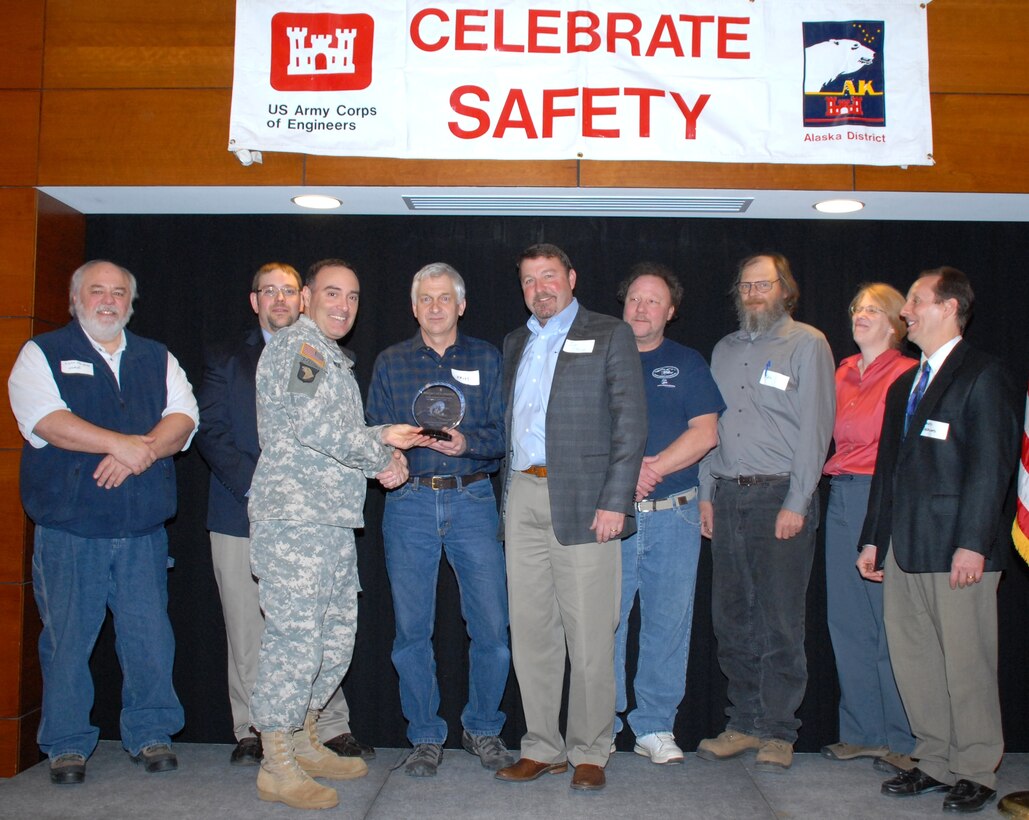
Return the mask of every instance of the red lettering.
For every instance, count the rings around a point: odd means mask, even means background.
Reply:
[[[658,48],[671,48],[674,54],[679,57],[684,57],[682,46],[670,15],[660,15],[645,56],[650,57],[654,56]]]
[[[625,96],[635,96],[639,98],[639,137],[650,137],[650,107],[651,99],[655,97],[665,97],[665,92],[658,89],[634,88],[625,88],[623,92]]]
[[[599,18],[595,13],[587,11],[569,11],[568,16],[567,39],[567,53],[573,53],[581,51],[588,52],[596,51],[601,40],[597,32],[599,24]],[[588,45],[578,45],[579,34],[584,34],[588,36]],[[585,18],[586,23],[582,25],[578,23],[579,18]]]
[[[494,19],[494,49],[501,52],[524,52],[525,48],[523,44],[508,44],[504,42],[503,32],[504,30],[504,9],[496,9]]]
[[[503,138],[508,128],[521,128],[528,139],[537,139],[538,135],[534,126],[523,91],[519,89],[511,89],[497,121],[497,125],[492,136],[496,138]],[[518,108],[519,118],[515,120],[513,113],[515,108]]]
[[[443,10],[434,8],[426,8],[416,13],[411,21],[410,36],[413,43],[419,49],[431,52],[440,50],[446,46],[449,40],[447,36],[443,35],[435,43],[429,43],[422,39],[419,29],[423,20],[430,15],[435,17],[444,23],[449,22],[449,18]]]
[[[466,32],[485,32],[485,24],[474,24],[469,22],[468,17],[485,17],[489,13],[485,10],[469,9],[457,9],[455,17],[455,35],[454,50],[459,51],[471,50],[484,51],[488,48],[485,43],[468,42],[465,38]]]
[[[746,32],[729,32],[728,27],[732,25],[749,25],[751,19],[747,17],[719,17],[718,24],[718,48],[717,55],[719,59],[750,59],[750,51],[732,52],[728,51],[728,41],[745,41],[749,38]]]
[[[701,56],[702,46],[702,27],[704,23],[713,23],[716,17],[707,15],[680,15],[679,20],[690,25],[692,30],[691,43],[691,57],[698,58]]]
[[[545,26],[540,23],[541,18],[549,18],[553,19],[561,17],[561,12],[557,10],[549,10],[531,9],[528,13],[528,52],[533,53],[561,53],[560,45],[543,45],[539,43],[539,35],[558,35],[558,28],[554,26]]]
[[[543,89],[543,126],[542,133],[544,138],[553,138],[553,122],[556,117],[574,117],[576,113],[576,108],[556,108],[554,104],[557,98],[565,98],[578,97],[579,88],[570,88],[566,89]]]
[[[583,124],[582,133],[584,137],[616,138],[620,136],[619,129],[600,129],[594,127],[593,120],[595,116],[611,116],[617,114],[617,108],[613,106],[603,107],[597,107],[594,103],[594,98],[604,96],[618,96],[620,91],[618,88],[583,88]]]
[[[461,129],[458,123],[452,121],[448,123],[449,129],[454,136],[461,139],[472,139],[483,136],[488,130],[490,123],[489,115],[483,110],[464,104],[461,99],[467,95],[474,95],[481,102],[489,102],[489,95],[482,87],[467,85],[455,88],[450,97],[451,107],[457,114],[470,117],[476,120],[478,124],[476,128],[469,130]]]
[[[618,40],[625,40],[629,45],[631,56],[640,56],[640,47],[637,36],[642,27],[641,19],[636,15],[627,13],[610,12],[607,19],[607,51],[615,54]],[[619,31],[620,22],[626,22],[630,25],[627,31]]]
[[[682,97],[678,92],[672,91],[670,93],[686,120],[685,139],[690,140],[696,139],[696,122],[710,98],[710,94],[703,94],[699,96],[693,108],[690,108]]]

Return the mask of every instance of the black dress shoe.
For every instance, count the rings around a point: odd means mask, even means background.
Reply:
[[[949,812],[968,813],[980,811],[996,797],[996,791],[983,785],[962,778],[951,789],[943,804],[943,811]]]
[[[263,756],[263,749],[260,738],[256,737],[245,737],[237,742],[230,756],[230,764],[240,766],[258,765]]]
[[[342,757],[359,757],[367,760],[374,759],[376,755],[375,749],[369,745],[362,743],[350,733],[343,733],[323,742],[323,745]]]
[[[916,767],[884,782],[881,787],[882,794],[895,797],[915,796],[936,791],[948,791],[950,786],[931,777]]]

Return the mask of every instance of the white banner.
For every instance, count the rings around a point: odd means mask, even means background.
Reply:
[[[558,3],[545,0],[408,0],[237,0],[235,62],[229,148],[346,156],[455,159],[575,159],[887,165],[932,165],[932,149],[925,3],[914,0],[730,0],[601,0]]]

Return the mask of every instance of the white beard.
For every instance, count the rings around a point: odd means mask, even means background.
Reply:
[[[87,315],[81,306],[76,304],[76,317],[83,330],[94,340],[102,344],[114,341],[122,332],[129,319],[131,314],[128,314],[116,323],[103,322],[95,315]]]

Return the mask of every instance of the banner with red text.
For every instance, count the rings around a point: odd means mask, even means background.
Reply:
[[[926,3],[909,0],[704,0],[672,3],[649,0],[476,0],[237,0],[235,59],[229,148],[346,156],[455,159],[575,159],[891,165],[932,165],[932,141],[928,81]]]

